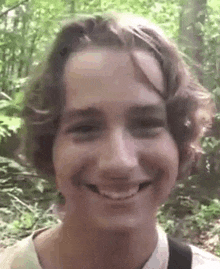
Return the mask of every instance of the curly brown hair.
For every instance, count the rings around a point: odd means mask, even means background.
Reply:
[[[36,167],[39,172],[47,176],[54,176],[52,156],[52,149],[55,136],[59,127],[59,120],[65,104],[65,89],[63,79],[64,68],[69,57],[91,45],[99,47],[109,47],[117,49],[125,49],[129,52],[136,48],[152,53],[159,63],[164,77],[165,93],[163,97],[167,106],[168,123],[170,131],[178,146],[180,158],[179,177],[181,177],[188,171],[190,171],[189,167],[197,160],[201,152],[200,139],[203,135],[205,130],[210,127],[214,113],[214,106],[209,92],[200,85],[192,76],[174,44],[166,38],[161,30],[144,19],[129,15],[115,14],[79,18],[65,25],[57,36],[53,46],[46,60],[40,67],[40,71],[36,72],[29,84],[28,90],[22,115],[24,119],[24,136],[23,147],[25,155],[30,162]],[[139,64],[137,59],[137,64],[144,74],[144,67]]]

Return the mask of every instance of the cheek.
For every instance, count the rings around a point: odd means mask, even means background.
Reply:
[[[179,161],[179,155],[178,150],[176,144],[171,137],[166,143],[162,143],[160,146],[160,154],[158,162],[160,163],[161,175],[158,179],[156,183],[155,193],[154,194],[160,197],[160,203],[164,203],[168,197],[175,184],[178,175]]]
[[[62,139],[57,138],[54,144],[53,151],[53,161],[55,173],[57,189],[58,189],[64,193],[73,191],[74,185],[74,183],[77,184],[77,179],[80,173],[84,166],[85,162],[83,161],[85,158],[85,153],[82,149],[80,150],[71,143],[69,142],[62,141]]]
[[[171,191],[175,184],[178,175],[179,159],[179,155],[177,145],[169,134],[167,134],[163,137],[167,139],[162,139],[154,142],[147,146],[147,150],[148,149],[145,153],[145,164],[151,164],[151,168],[158,171],[158,175],[156,178],[152,187],[152,191],[153,199],[157,205],[163,203],[168,197]]]

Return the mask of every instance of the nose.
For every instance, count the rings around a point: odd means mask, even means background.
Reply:
[[[138,165],[138,161],[135,150],[135,145],[133,139],[129,137],[125,137],[125,135],[122,130],[118,129],[111,134],[107,139],[106,137],[102,150],[101,148],[99,163],[99,171],[102,177],[110,179],[129,179],[131,176],[134,170]]]

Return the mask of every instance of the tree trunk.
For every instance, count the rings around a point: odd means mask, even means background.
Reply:
[[[6,54],[7,44],[7,40],[3,46],[2,46],[3,48],[1,60],[2,62],[1,79],[1,88],[0,90],[5,92],[6,93],[7,93],[6,76],[6,70],[7,66],[6,61]],[[5,15],[4,18],[4,33],[7,33],[7,15]],[[2,40],[3,42],[5,41],[3,40]]]
[[[185,0],[182,6],[182,9],[180,15],[180,35],[179,40],[180,44],[183,48],[186,54],[192,59],[196,74],[198,78],[201,83],[203,82],[203,68],[202,70],[203,62],[203,26],[205,22],[206,12],[206,8],[207,0]]]
[[[76,5],[76,3],[77,5],[76,0],[69,0],[70,7],[70,11],[71,13],[75,13]]]

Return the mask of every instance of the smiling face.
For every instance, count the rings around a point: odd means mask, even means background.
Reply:
[[[175,182],[178,172],[179,157],[177,147],[167,127],[167,119],[165,102],[159,94],[153,90],[151,85],[143,83],[142,74],[132,62],[128,52],[97,48],[91,48],[79,53],[75,56],[71,57],[67,63],[64,74],[64,81],[66,85],[66,103],[53,149],[53,159],[56,177],[57,188],[61,191],[66,200],[66,220],[76,220],[80,223],[86,223],[92,226],[107,229],[124,229],[128,227],[139,227],[143,225],[154,226],[158,207],[168,196]],[[150,82],[156,86],[159,91],[163,91],[162,73],[157,62],[150,54],[141,52],[141,59],[144,59],[146,73]],[[138,56],[139,51],[135,51],[134,55]]]

